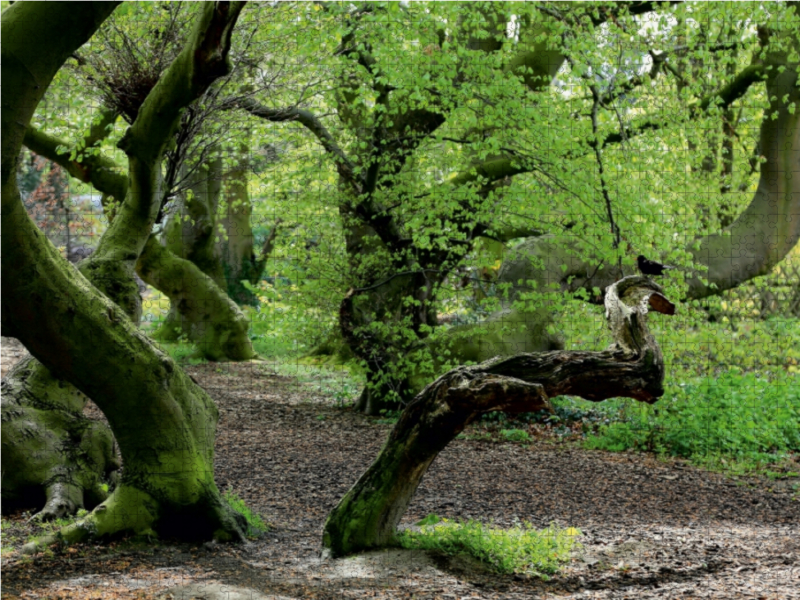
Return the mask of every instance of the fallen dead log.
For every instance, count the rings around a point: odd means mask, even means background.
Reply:
[[[574,395],[596,402],[615,397],[628,397],[649,403],[655,402],[663,393],[664,365],[660,348],[647,328],[646,315],[651,310],[672,315],[676,307],[662,294],[662,288],[647,277],[633,276],[622,279],[605,289],[606,317],[614,342],[601,352],[559,351],[521,354],[489,360],[474,366],[455,368],[431,383],[408,404],[377,458],[329,515],[324,528],[323,554],[334,557],[389,545],[394,539],[397,525],[405,512],[423,476],[436,456],[470,423],[484,413],[495,411],[517,412],[552,411],[550,399],[560,395]]]

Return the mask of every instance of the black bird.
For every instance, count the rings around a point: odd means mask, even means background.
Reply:
[[[650,275],[659,276],[663,274],[664,270],[673,269],[676,267],[669,266],[653,261],[649,260],[642,255],[638,255],[637,260],[638,268],[643,275]]]

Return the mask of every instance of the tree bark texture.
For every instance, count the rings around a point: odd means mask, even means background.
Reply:
[[[2,419],[2,511],[12,511],[19,508],[44,507],[35,517],[47,520],[73,515],[80,508],[91,509],[108,497],[102,485],[116,482],[115,471],[121,467],[115,451],[115,443],[112,432],[104,423],[91,421],[81,414],[88,399],[72,385],[54,378],[44,366],[31,356],[27,356],[15,365],[2,382],[0,403]]]
[[[210,360],[246,360],[256,356],[247,332],[249,324],[246,317],[237,306],[213,280],[189,260],[179,258],[162,246],[155,237],[151,236],[143,251],[137,268],[141,278],[167,295],[172,307],[176,307],[181,320],[180,325],[195,345],[201,355]]]
[[[84,43],[114,7],[114,3],[17,3],[2,13],[3,94],[2,129],[2,252],[5,258],[2,273],[2,329],[17,338],[58,378],[65,379],[93,400],[108,418],[125,464],[124,477],[111,495],[84,518],[53,536],[31,544],[29,551],[57,539],[72,541],[125,532],[169,534],[189,538],[243,539],[243,518],[225,503],[215,485],[213,475],[214,432],[218,413],[212,401],[171,359],[148,341],[118,306],[102,294],[64,260],[25,214],[16,183],[16,164],[26,127],[47,85],[68,56]],[[103,241],[121,261],[134,264],[149,235],[155,213],[155,166],[182,108],[226,69],[231,32],[242,7],[241,3],[204,3],[186,47],[155,87],[126,137],[132,175],[128,195]]]
[[[628,397],[652,404],[663,394],[664,364],[660,349],[647,327],[646,316],[649,309],[674,315],[674,306],[662,295],[660,287],[643,276],[626,277],[609,287],[605,297],[606,315],[614,342],[602,352],[558,351],[520,354],[504,358],[499,357],[471,367],[461,367],[447,373],[426,387],[405,409],[375,461],[329,515],[324,528],[323,546],[330,555],[339,556],[388,545],[394,538],[397,527],[427,469],[441,450],[470,423],[482,414],[494,411],[517,412],[551,410],[550,398],[572,394],[595,402],[614,397]]]

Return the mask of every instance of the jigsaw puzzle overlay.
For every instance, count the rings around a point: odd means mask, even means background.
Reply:
[[[800,110],[800,10],[796,3],[242,2],[3,3],[2,151],[2,598],[228,600],[340,598],[800,599]]]

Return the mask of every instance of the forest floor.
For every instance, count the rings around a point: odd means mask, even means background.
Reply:
[[[2,598],[229,600],[316,598],[393,598],[492,599],[498,598],[619,599],[711,598],[718,599],[800,599],[800,497],[786,482],[763,479],[732,479],[676,461],[664,462],[646,454],[594,452],[544,433],[530,445],[456,439],[433,463],[402,522],[405,527],[432,513],[451,519],[474,519],[504,527],[523,520],[543,527],[552,523],[580,529],[582,547],[551,580],[496,574],[463,557],[448,558],[415,551],[393,549],[334,561],[319,559],[321,532],[326,515],[374,458],[392,425],[340,408],[312,382],[266,364],[202,364],[186,368],[217,402],[221,412],[217,436],[216,475],[219,488],[232,490],[271,525],[267,534],[245,545],[118,542],[58,548],[27,557],[17,550],[42,526],[28,524],[24,513],[3,518]]]

